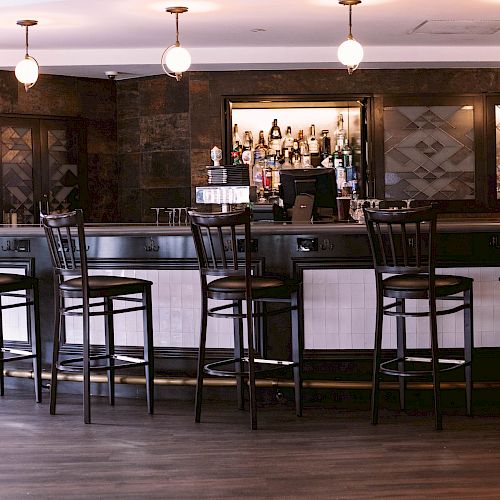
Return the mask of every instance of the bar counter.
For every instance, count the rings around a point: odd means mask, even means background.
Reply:
[[[258,221],[252,224],[252,236],[256,263],[262,271],[295,277],[303,280],[304,331],[305,359],[318,379],[324,376],[314,368],[332,360],[369,359],[373,345],[375,298],[371,256],[364,224],[348,223],[312,224],[291,224]],[[193,374],[199,327],[199,282],[195,252],[189,227],[148,224],[87,224],[86,228],[88,256],[95,273],[115,273],[146,278],[153,281],[153,310],[155,325],[155,352],[160,372],[168,373],[171,369]],[[474,277],[474,312],[475,344],[493,366],[500,361],[500,314],[495,306],[500,297],[500,216],[488,217],[448,218],[438,221],[438,265],[450,272]],[[50,364],[53,312],[52,269],[43,230],[40,226],[4,226],[0,227],[0,246],[3,268],[21,267],[26,272],[33,272],[40,279],[41,295],[43,358],[45,370]],[[226,356],[232,345],[232,322],[228,320],[209,324],[209,338],[210,358]],[[136,353],[142,333],[138,319],[117,324],[117,341],[125,353]],[[282,354],[290,348],[286,321],[271,325],[262,346],[271,355]],[[441,323],[441,345],[451,351],[461,348],[461,317]],[[408,347],[413,348],[428,348],[428,335],[425,321],[408,322]],[[62,352],[71,355],[80,350],[81,329],[77,321],[67,324],[67,336]],[[21,348],[26,344],[27,334],[18,327],[23,321],[13,318],[5,336],[12,345]],[[389,351],[395,347],[395,327],[391,326],[385,347]],[[103,337],[103,328],[96,324],[94,340],[99,343]],[[489,378],[500,380],[499,374]]]

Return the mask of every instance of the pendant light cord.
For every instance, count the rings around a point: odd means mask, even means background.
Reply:
[[[29,56],[28,49],[28,26],[26,26],[26,36],[25,34],[26,41],[25,39],[26,52],[25,57],[27,57]]]

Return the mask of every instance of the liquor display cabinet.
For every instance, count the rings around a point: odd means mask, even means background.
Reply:
[[[348,143],[352,152],[352,178],[355,178],[357,191],[360,197],[369,196],[369,184],[368,179],[370,174],[369,163],[370,154],[368,142],[371,100],[366,96],[340,95],[335,96],[323,95],[319,96],[303,95],[288,96],[263,95],[259,96],[231,96],[223,99],[223,116],[224,157],[229,163],[234,142],[233,136],[236,125],[241,135],[248,133],[253,137],[254,148],[259,134],[263,130],[266,143],[271,139],[270,132],[275,121],[281,132],[279,138],[283,164],[283,153],[286,149],[286,131],[290,128],[292,137],[296,140],[303,132],[304,140],[311,145],[311,138],[315,138],[318,147],[315,151],[311,148],[312,166],[328,166],[321,162],[327,154],[333,156],[336,144],[342,146]],[[343,123],[342,138],[339,137],[339,121]],[[328,140],[327,153],[323,151],[325,136]],[[315,153],[318,159],[312,158]]]

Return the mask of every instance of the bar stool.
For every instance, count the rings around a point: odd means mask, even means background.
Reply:
[[[135,278],[108,276],[89,276],[83,218],[83,211],[77,210],[63,215],[42,215],[42,220],[53,264],[55,299],[55,317],[50,402],[50,413],[55,415],[57,390],[57,376],[59,371],[83,372],[83,393],[84,423],[91,423],[90,400],[90,371],[106,371],[108,375],[109,404],[114,405],[115,396],[114,377],[115,370],[136,366],[145,366],[147,403],[148,411],[152,415],[154,407],[154,369],[151,282]],[[144,352],[143,359],[115,354],[113,315],[133,311],[143,311]],[[65,334],[65,320],[67,316],[78,316],[83,318],[83,356],[59,360],[60,343]],[[94,316],[105,316],[105,354],[91,354],[90,337],[90,319]],[[115,309],[113,301],[124,301],[136,303],[141,305]],[[66,299],[78,299],[82,303],[66,305]],[[136,294],[140,294],[141,298],[131,296]],[[95,298],[103,301],[94,302]]]
[[[377,300],[372,389],[372,423],[377,425],[378,417],[380,373],[399,377],[401,410],[405,408],[405,380],[409,377],[431,377],[433,381],[435,424],[437,430],[442,430],[442,418],[440,398],[440,373],[465,366],[466,398],[467,414],[471,416],[472,389],[473,313],[473,280],[467,277],[435,274],[436,250],[436,225],[437,213],[433,207],[421,207],[412,209],[392,210],[364,209],[366,223],[375,271]],[[437,316],[453,313],[464,310],[464,359],[439,359]],[[406,325],[404,320],[408,317],[429,317],[431,358],[406,356]],[[381,363],[382,332],[384,315],[397,317],[397,358]],[[406,299],[426,300],[429,307],[424,311],[406,311]],[[440,301],[459,301],[458,305],[437,310],[436,299]],[[422,363],[431,363],[431,369],[417,369]],[[384,304],[384,298],[394,299],[393,303]]]
[[[4,364],[8,362],[13,362],[28,359],[32,359],[33,367],[33,373],[36,402],[40,403],[42,398],[41,355],[40,323],[38,281],[36,277],[15,274],[11,273],[0,273],[0,396],[4,396]],[[3,312],[5,310],[20,307],[27,307],[27,325],[28,337],[31,344],[31,351],[21,349],[5,347],[4,343]],[[4,303],[3,298],[15,298],[16,302],[12,303]]]
[[[293,368],[296,413],[299,417],[302,413],[302,341],[299,323],[299,301],[300,283],[278,278],[252,275],[251,234],[250,226],[251,212],[247,209],[243,211],[225,213],[203,214],[190,211],[191,227],[199,264],[202,298],[200,344],[198,355],[198,367],[195,410],[195,421],[200,423],[204,373],[215,376],[228,376],[237,378],[238,405],[241,410],[244,406],[243,382],[248,380],[251,429],[257,429],[256,383],[256,374],[289,367]],[[258,358],[255,346],[254,323],[270,314],[291,312],[291,326],[292,360],[274,360]],[[211,363],[205,364],[205,349],[208,317],[223,318],[230,318],[234,320],[234,357]],[[209,308],[207,299],[230,301],[230,303]],[[243,336],[243,320],[245,320],[247,332],[247,356],[244,355]],[[271,311],[267,310],[266,304],[271,302],[284,303],[284,306]],[[240,247],[240,251],[243,255],[238,256],[239,233],[244,237],[244,249]],[[234,365],[234,369],[224,369],[228,365]],[[243,311],[243,300],[246,304]]]

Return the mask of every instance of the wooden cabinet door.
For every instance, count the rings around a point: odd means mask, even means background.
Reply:
[[[5,222],[9,221],[9,213],[16,212],[18,223],[31,224],[38,223],[40,210],[44,212],[63,212],[82,207],[86,192],[86,178],[82,162],[83,152],[82,129],[79,120],[28,118],[2,116],[0,120],[1,178],[2,185],[1,202]]]

